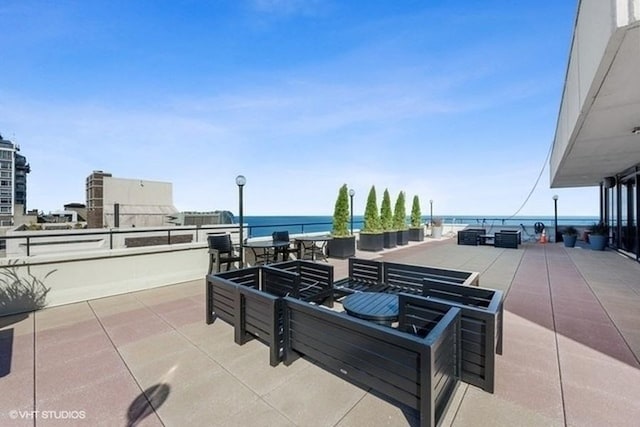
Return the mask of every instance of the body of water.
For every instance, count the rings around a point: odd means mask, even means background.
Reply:
[[[332,225],[332,216],[245,216],[244,221],[249,227],[249,237],[258,237],[269,236],[275,231],[287,230],[291,234],[322,232],[330,232]],[[534,223],[541,222],[549,229],[554,228],[554,216],[517,216],[512,218],[495,216],[451,216],[440,216],[445,223],[466,224],[473,227],[483,227],[489,232],[495,231],[502,227],[517,228],[524,226],[526,230],[533,230]],[[558,227],[572,225],[578,227],[587,227],[599,221],[599,217],[585,216],[558,216]],[[363,224],[363,216],[354,216],[354,229],[359,230]],[[423,215],[423,222],[429,222],[429,217]]]

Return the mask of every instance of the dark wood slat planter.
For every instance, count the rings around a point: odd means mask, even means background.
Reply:
[[[327,255],[332,258],[344,259],[355,256],[356,246],[356,240],[355,236],[351,236],[347,237],[335,237],[327,242]]]
[[[315,362],[328,371],[366,389],[372,388],[396,401],[419,411],[421,426],[436,426],[441,419],[459,380],[460,355],[457,349],[460,338],[460,309],[415,297],[400,295],[400,318],[398,330],[304,303],[288,297],[284,299],[284,344],[283,355],[285,364],[289,365],[301,355]]]
[[[397,233],[397,245],[399,246],[403,246],[408,244],[409,240],[409,231],[408,229],[406,230],[398,230]]]
[[[384,246],[384,238],[383,233],[372,234],[368,233],[360,233],[359,238],[359,249],[366,251],[381,251]]]
[[[424,241],[425,239],[425,234],[424,227],[419,227],[421,228],[410,228],[409,231],[409,240],[412,241]]]
[[[397,245],[397,232],[395,231],[384,231],[383,234],[383,247],[386,248],[395,248]]]
[[[462,355],[462,368],[461,377],[462,381],[475,385],[490,393],[494,393],[495,375],[495,354],[502,354],[503,318],[503,295],[502,291],[491,289],[465,286],[432,279],[423,279],[423,296],[429,299],[446,303],[461,309],[462,319],[461,323],[462,333],[461,347]]]

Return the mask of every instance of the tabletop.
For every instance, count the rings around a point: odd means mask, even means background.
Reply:
[[[244,247],[255,248],[280,248],[285,247],[290,245],[290,242],[284,241],[262,240],[258,241],[245,242]]]
[[[332,240],[333,238],[332,236],[328,235],[319,235],[317,236],[300,236],[295,238],[296,241],[306,241],[310,242],[325,241]]]
[[[390,324],[398,319],[399,312],[398,305],[398,296],[394,294],[371,292],[360,292],[348,296],[342,301],[343,307],[348,314],[365,320],[369,320],[384,324]]]

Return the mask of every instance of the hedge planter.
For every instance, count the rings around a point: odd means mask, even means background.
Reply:
[[[397,231],[384,231],[383,234],[383,244],[384,248],[395,248],[397,245]]]
[[[409,240],[409,230],[400,230],[398,231],[397,232],[397,245],[402,246],[407,245]]]
[[[577,239],[577,235],[564,235],[562,236],[563,242],[565,247],[571,248],[575,247],[575,246]]]
[[[355,236],[350,236],[346,237],[335,237],[327,242],[327,255],[332,258],[344,259],[355,256],[355,251],[356,243]]]
[[[384,246],[384,237],[383,233],[360,233],[359,242],[359,249],[365,251],[381,251]]]
[[[589,237],[590,247],[594,250],[603,251],[606,246],[607,246],[608,236],[600,235],[595,235],[591,234]]]
[[[409,231],[409,241],[424,241],[425,238],[425,234],[424,227],[419,227],[421,228],[411,228],[407,231]]]

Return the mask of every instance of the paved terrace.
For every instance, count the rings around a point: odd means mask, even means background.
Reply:
[[[301,359],[288,366],[269,367],[267,347],[254,340],[242,347],[234,344],[232,327],[220,321],[208,326],[204,323],[204,280],[48,309],[27,315],[0,318],[0,425],[117,425],[300,426],[404,426],[418,423],[413,412],[356,387]],[[387,260],[481,271],[481,286],[506,290],[504,355],[497,357],[495,395],[461,383],[443,425],[464,426],[637,426],[640,415],[640,265],[613,252],[594,252],[587,249],[565,249],[561,244],[526,244],[518,250],[486,247],[457,246],[452,239],[422,243],[381,254]],[[346,275],[346,262],[336,261],[336,278]]]

